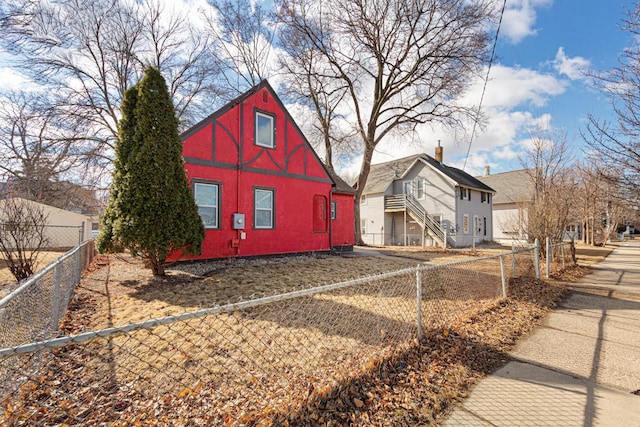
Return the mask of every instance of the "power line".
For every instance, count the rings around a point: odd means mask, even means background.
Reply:
[[[506,6],[506,0],[504,0],[499,19],[498,25],[495,36],[491,55],[487,72],[484,83],[477,114],[474,122],[472,132],[469,143],[463,167],[463,171],[465,170],[471,147],[473,139],[474,138],[483,101],[489,77],[490,70],[495,57],[495,52],[499,34],[500,29],[503,17]]]

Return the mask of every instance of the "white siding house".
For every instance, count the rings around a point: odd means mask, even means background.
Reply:
[[[468,246],[475,242],[488,241],[493,240],[492,209],[493,189],[461,170],[444,165],[441,161],[442,151],[439,146],[435,158],[425,154],[416,155],[380,164],[372,165],[368,181],[363,193],[360,209],[362,237],[367,244],[440,246],[445,244],[449,246]]]
[[[89,216],[68,211],[47,205],[20,198],[11,199],[21,203],[25,203],[43,211],[46,216],[46,227],[45,231],[48,242],[47,249],[71,248],[76,246],[86,240],[91,239],[92,220]],[[0,200],[0,224],[4,224],[6,219],[2,217],[4,210],[3,206],[8,200]]]
[[[494,239],[500,243],[525,242],[529,239],[526,232],[527,227],[529,206],[534,202],[534,187],[531,172],[525,169],[494,174],[490,174],[487,166],[484,176],[477,178],[484,183],[497,191],[493,201],[493,223],[495,224]]]

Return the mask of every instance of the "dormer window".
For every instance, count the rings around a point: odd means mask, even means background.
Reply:
[[[275,148],[275,117],[271,115],[257,111],[255,113],[255,145],[267,148]]]

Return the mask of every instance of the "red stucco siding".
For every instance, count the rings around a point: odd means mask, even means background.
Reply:
[[[333,244],[340,246],[353,245],[353,194],[332,194],[333,182],[323,165],[269,85],[264,82],[253,90],[237,99],[184,134],[183,140],[186,173],[191,183],[198,182],[213,183],[219,185],[219,228],[207,230],[201,258],[222,258],[330,250]],[[256,187],[274,190],[274,229],[258,229],[254,227],[254,191]],[[254,121],[256,111],[275,117],[275,148],[256,146]],[[322,196],[326,202],[324,217],[319,217],[317,201],[314,208],[314,196]],[[244,214],[244,229],[233,229],[233,214]],[[338,217],[329,224],[331,200],[338,201]],[[327,225],[323,231],[321,226],[324,219]]]
[[[350,194],[344,194],[337,193],[333,194],[333,200],[336,204],[336,219],[332,221],[332,246],[337,247],[346,247],[353,246],[355,238],[354,231],[354,196]]]

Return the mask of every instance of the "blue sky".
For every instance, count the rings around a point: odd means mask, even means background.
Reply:
[[[611,117],[608,100],[595,90],[584,72],[588,70],[606,70],[616,66],[619,53],[631,43],[631,35],[621,29],[626,8],[633,8],[633,1],[611,0],[586,1],[582,0],[508,0],[496,50],[496,57],[484,99],[483,110],[488,120],[487,126],[474,137],[465,171],[480,175],[484,165],[490,165],[492,173],[522,168],[518,156],[532,136],[538,133],[536,125],[543,124],[564,131],[577,157],[581,156],[584,145],[578,133],[587,114],[591,113],[599,117]],[[384,146],[374,160],[381,161],[422,150],[432,155],[436,142],[432,139],[441,139],[445,152],[445,163],[459,167],[463,166],[469,142],[469,135],[454,135],[450,132],[434,130],[434,136],[422,138],[421,146],[407,149],[405,153],[385,151]],[[478,82],[465,97],[471,102],[480,99],[482,82]]]
[[[631,43],[630,34],[620,28],[627,8],[635,6],[632,0],[508,0],[496,49],[496,59],[492,68],[483,103],[486,127],[478,129],[473,139],[465,170],[473,174],[482,174],[485,165],[489,165],[494,173],[522,168],[519,157],[533,136],[540,136],[539,128],[547,126],[564,131],[577,156],[581,155],[582,143],[579,133],[587,114],[591,113],[599,117],[611,116],[608,100],[595,90],[584,73],[589,70],[606,70],[616,66],[619,53]],[[450,166],[463,167],[470,140],[471,126],[457,131],[425,127],[404,142],[391,137],[380,144],[373,158],[374,163],[386,161],[421,152],[433,155],[439,139],[444,149],[444,162]],[[0,66],[0,86],[15,86],[24,81],[17,71]],[[484,82],[478,78],[461,101],[476,106],[480,99]],[[165,0],[194,10],[206,5],[205,0]],[[350,164],[340,165],[347,174],[355,176],[360,166],[360,158],[356,157]],[[304,130],[304,117],[295,106],[288,106]],[[276,73],[271,83],[282,93]],[[0,65],[5,56],[0,50]]]

